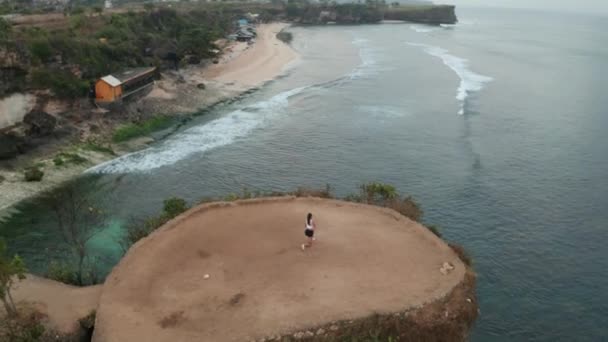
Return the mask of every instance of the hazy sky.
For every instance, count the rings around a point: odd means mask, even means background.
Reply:
[[[608,13],[608,0],[434,0],[435,3],[441,3],[461,5],[506,7],[527,8],[543,9],[549,7],[555,10],[566,11],[572,11],[598,13]]]

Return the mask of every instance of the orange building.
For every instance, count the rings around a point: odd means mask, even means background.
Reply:
[[[156,75],[156,67],[150,67],[148,68],[141,68],[133,69],[120,73],[105,76],[98,80],[95,85],[95,94],[96,102],[101,103],[108,103],[122,100],[151,86]]]

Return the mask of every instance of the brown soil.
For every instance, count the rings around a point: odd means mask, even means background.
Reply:
[[[79,319],[86,317],[92,311],[96,309],[101,291],[101,286],[77,287],[67,285],[51,280],[30,275],[25,279],[16,283],[15,287],[12,292],[15,301],[18,307],[26,307],[35,310],[48,319],[47,325],[52,329],[60,333],[71,334],[80,330]]]
[[[453,302],[455,312],[465,299],[476,310],[472,289],[457,296],[452,296],[463,285],[467,269],[450,247],[425,228],[391,210],[340,201],[289,197],[204,205],[193,209],[172,221],[133,247],[106,280],[97,313],[94,341],[241,341],[301,333],[298,338],[311,338],[317,334],[308,330],[326,326],[318,336],[331,340],[347,327],[353,331],[359,322],[371,322],[369,317],[397,317],[404,322],[424,322],[426,316],[418,317],[420,306],[439,305],[439,317],[425,312],[436,325],[462,316],[442,313]],[[304,253],[299,249],[304,241],[303,228],[307,211],[314,214],[318,227],[316,244]],[[446,261],[456,268],[444,276],[439,270]],[[409,315],[395,315],[407,311]]]

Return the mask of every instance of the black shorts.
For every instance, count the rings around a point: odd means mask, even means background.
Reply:
[[[305,236],[310,237],[308,238],[312,238],[314,235],[314,230],[310,229],[305,229]]]

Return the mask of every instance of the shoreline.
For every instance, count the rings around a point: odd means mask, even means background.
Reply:
[[[217,64],[187,66],[177,71],[169,70],[162,73],[161,80],[155,82],[153,89],[146,96],[131,103],[126,104],[124,110],[131,113],[145,113],[146,118],[165,116],[172,118],[186,117],[247,94],[283,74],[289,65],[298,58],[296,51],[276,37],[277,33],[289,27],[288,23],[275,22],[257,25],[258,35],[255,44],[249,45],[245,42],[233,42],[225,43],[222,55]],[[142,136],[120,143],[110,144],[112,153],[86,149],[86,139],[79,142],[65,141],[55,141],[23,156],[0,167],[0,222],[16,212],[15,206],[24,201],[56,187],[83,174],[87,170],[108,161],[145,148],[156,140],[149,136]],[[24,165],[39,165],[45,173],[41,182],[25,182],[23,175]],[[87,159],[83,162],[78,164],[69,163],[59,166],[54,164],[53,157],[60,153],[75,153]],[[110,136],[115,129],[127,123],[123,121],[106,125],[102,140],[111,141]]]

